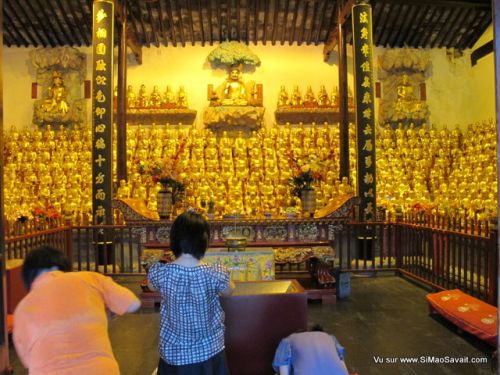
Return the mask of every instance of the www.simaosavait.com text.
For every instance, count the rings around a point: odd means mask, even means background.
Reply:
[[[473,357],[463,356],[459,357],[449,356],[442,356],[422,355],[424,356],[406,357],[393,357],[373,356],[373,360],[375,364],[483,364],[488,363],[488,357]]]

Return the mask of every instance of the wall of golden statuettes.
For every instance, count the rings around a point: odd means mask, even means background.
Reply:
[[[137,169],[138,162],[146,160],[162,160],[172,157],[183,143],[175,173],[186,185],[186,192],[181,204],[205,209],[210,198],[214,201],[216,216],[238,212],[259,217],[265,213],[283,214],[292,201],[298,202],[291,194],[289,180],[291,176],[290,159],[304,160],[312,155],[323,161],[323,180],[315,183],[319,209],[336,195],[352,191],[352,187],[338,180],[339,170],[339,124],[310,126],[277,126],[247,133],[217,133],[188,126],[129,126],[127,132],[127,160],[129,180],[117,192],[118,196],[143,199],[151,210],[156,210],[156,194],[160,187],[147,175],[141,175]],[[417,206],[423,207],[431,213],[456,214],[483,219],[496,215],[496,156],[495,123],[491,120],[471,125],[465,130],[404,129],[380,128],[377,133],[377,191],[378,205],[390,211],[409,210]],[[22,216],[30,217],[36,208],[51,206],[66,217],[77,219],[91,211],[91,129],[53,129],[48,125],[45,129],[13,130],[5,133],[5,213],[8,219],[15,220]],[[351,181],[355,181],[355,136],[351,125],[350,144]]]

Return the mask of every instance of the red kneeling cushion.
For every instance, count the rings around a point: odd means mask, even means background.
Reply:
[[[431,307],[441,315],[461,329],[470,333],[487,342],[493,346],[497,346],[498,325],[497,314],[497,308],[473,297],[468,295],[457,289],[426,295],[426,298]]]

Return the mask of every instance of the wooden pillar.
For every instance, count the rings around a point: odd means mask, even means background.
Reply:
[[[112,0],[94,0],[93,7],[92,49],[93,60],[92,65],[93,82],[92,87],[92,174],[93,224],[98,225],[104,224],[111,225],[113,217],[112,212],[112,137],[113,115],[113,51],[114,45],[113,41],[114,23],[114,4]]]
[[[120,26],[120,41],[118,49],[118,77],[116,118],[117,134],[117,180],[128,180],[127,176],[126,133],[126,115],[127,105],[126,101],[127,79],[127,18],[123,17]],[[122,1],[121,6],[121,15],[127,15],[126,1]]]
[[[4,181],[4,152],[0,157],[0,277],[0,310],[1,314],[0,329],[0,374],[11,374],[9,366],[9,357],[8,352],[9,348],[7,334],[7,329],[6,319],[7,315],[6,306],[6,269],[5,264],[7,259],[6,255],[5,244],[4,201],[4,195],[3,191]],[[3,114],[3,53],[0,53],[0,149],[4,150],[4,137]],[[0,52],[3,51],[3,1],[0,0]]]
[[[496,147],[497,155],[497,183],[500,183],[500,152],[499,148],[500,142],[500,126],[499,122],[500,116],[500,55],[499,57],[500,49],[500,0],[495,0],[492,2],[493,10],[493,14],[492,19],[494,31],[494,50],[495,72],[495,83],[496,109],[497,149]],[[500,189],[498,189],[497,196],[497,223],[500,224]],[[500,259],[498,255],[500,250],[500,235],[497,235],[496,254],[497,252],[496,260]],[[498,283],[498,275],[500,275],[500,262],[497,261],[496,268],[497,266],[497,278],[496,282]],[[500,300],[500,288],[497,289],[497,306]],[[500,360],[497,355],[497,369],[500,365]],[[498,340],[498,345],[500,345],[500,334]]]
[[[361,1],[352,8],[354,64],[354,77],[356,120],[357,164],[357,194],[360,199],[359,220],[364,221],[372,221],[376,219],[376,183],[375,150],[374,91],[373,72],[374,68],[373,61],[373,50],[372,27],[371,5]]]
[[[349,178],[350,174],[349,167],[349,130],[348,107],[348,96],[347,65],[347,45],[345,35],[345,29],[341,15],[341,2],[338,2],[338,23],[337,27],[339,66],[339,110],[340,114],[339,143],[340,148],[339,152],[340,174],[339,178],[341,179],[345,177]]]

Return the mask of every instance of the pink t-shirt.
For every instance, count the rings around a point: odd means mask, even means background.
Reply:
[[[53,271],[40,275],[33,283],[30,292],[19,304],[14,313],[14,322],[13,339],[17,353],[22,362],[29,370],[31,375],[49,374],[54,375],[89,375],[113,375],[121,373],[113,354],[107,331],[108,323],[106,308],[119,315],[125,313],[131,304],[138,303],[137,297],[129,290],[117,284],[110,278],[94,272],[67,272]]]

